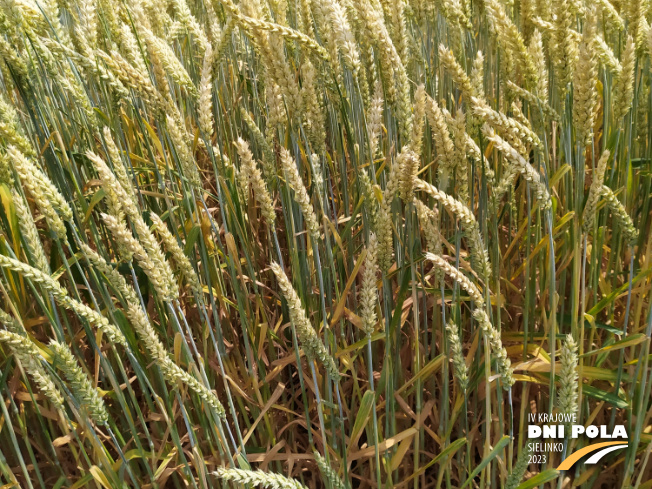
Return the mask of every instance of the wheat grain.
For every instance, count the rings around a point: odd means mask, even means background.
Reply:
[[[536,86],[538,73],[535,65],[527,49],[524,41],[519,31],[507,15],[502,5],[497,0],[487,0],[485,4],[487,11],[489,17],[497,34],[498,39],[510,53],[513,57],[517,59],[523,71],[526,82],[526,86],[529,88]]]
[[[275,168],[275,156],[263,133],[251,117],[248,111],[242,108],[241,113],[242,117],[253,136],[253,139],[258,147],[263,151],[263,171],[268,184],[272,178],[276,173]]]
[[[111,228],[118,243],[118,249],[123,253],[125,260],[130,260],[132,255],[135,256],[152,281],[162,298],[172,300],[178,296],[178,292],[172,271],[154,236],[145,222],[131,194],[126,191],[102,159],[89,151],[86,155],[93,163],[100,176],[106,191],[115,195],[116,202],[130,219],[138,235],[138,241],[134,238],[130,231],[126,228],[121,217],[102,214],[102,218],[107,226]]]
[[[481,119],[493,127],[495,130],[500,132],[514,148],[518,150],[520,154],[525,155],[528,153],[523,142],[527,142],[536,148],[541,148],[542,144],[539,138],[531,129],[515,119],[507,116],[501,112],[492,109],[483,101],[475,97],[472,98],[474,114]]]
[[[548,97],[548,78],[547,63],[544,51],[542,37],[541,33],[535,29],[529,44],[528,49],[533,60],[534,65],[538,75],[538,81],[533,93],[543,101],[547,101]]]
[[[347,18],[343,8],[336,0],[331,2],[325,2],[329,11],[333,33],[338,50],[341,55],[346,67],[357,74],[360,68],[360,56]]]
[[[520,87],[512,82],[510,79],[506,83],[507,87],[515,93],[515,95],[519,96],[530,103],[534,106],[541,109],[543,113],[547,115],[556,121],[560,120],[559,114],[549,105],[543,100],[533,93]],[[545,91],[542,87],[540,90]]]
[[[612,3],[608,0],[599,0],[595,3],[600,7],[601,12],[604,17],[607,24],[611,29],[623,31],[625,27],[625,23]]]
[[[422,84],[417,87],[414,96],[414,107],[412,117],[412,130],[408,145],[409,149],[414,152],[417,157],[420,157],[421,153],[425,114],[426,108],[426,97],[425,86]]]
[[[201,181],[195,160],[186,141],[185,134],[185,128],[179,122],[169,115],[167,117],[167,128],[176,153],[177,153],[183,174],[188,180],[190,184],[197,187],[201,185]]]
[[[482,51],[478,50],[474,59],[473,62],[470,78],[473,91],[479,97],[484,98],[485,94],[484,89],[484,56]]]

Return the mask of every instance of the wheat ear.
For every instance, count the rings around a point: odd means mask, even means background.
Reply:
[[[157,214],[150,212],[150,217],[154,225],[154,229],[158,233],[162,240],[164,248],[170,253],[173,261],[176,265],[181,273],[185,278],[193,291],[201,301],[203,294],[203,289],[196,272],[189,258],[188,258],[176,239],[169,230],[167,226]]]
[[[340,478],[337,473],[328,463],[325,458],[318,453],[314,451],[315,460],[325,481],[330,483],[331,487],[334,489],[345,489],[346,487],[342,480]]]
[[[306,226],[313,240],[319,240],[319,223],[315,212],[306,188],[298,171],[295,160],[287,149],[281,147],[280,154],[281,164],[286,176],[287,182],[290,187],[294,192],[294,199],[297,203],[305,220]]]
[[[253,189],[255,198],[261,207],[263,216],[270,227],[274,227],[275,213],[271,197],[263,179],[260,171],[254,160],[248,144],[242,138],[238,138],[235,144],[237,151],[241,161],[241,168],[239,173],[239,177],[245,180],[249,186]]]
[[[109,416],[104,403],[97,390],[92,384],[67,345],[53,340],[49,345],[54,354],[54,365],[60,369],[64,374],[70,385],[74,396],[79,401],[81,406],[97,424],[102,425],[106,424],[109,420]]]
[[[339,381],[340,375],[334,360],[330,355],[308,319],[299,297],[285,273],[277,263],[272,263],[271,268],[277,279],[281,291],[287,302],[291,321],[296,328],[297,336],[307,356],[311,361],[317,359],[323,364],[331,378],[335,381]]]
[[[578,407],[578,375],[577,368],[578,364],[577,345],[572,335],[568,334],[562,347],[561,356],[561,369],[559,373],[560,387],[557,398],[558,407],[561,413],[569,415],[573,415],[577,413]]]
[[[488,254],[481,235],[478,223],[470,209],[462,203],[428,183],[418,179],[417,188],[427,193],[460,219],[464,232],[469,244],[471,259],[473,265],[477,272],[484,276],[489,273],[491,269]]]
[[[594,172],[587,199],[583,212],[582,219],[582,225],[584,232],[589,232],[593,227],[596,216],[596,208],[600,197],[602,193],[602,187],[604,183],[604,178],[609,158],[611,154],[609,150],[605,150],[602,154],[598,162]]]
[[[127,309],[126,314],[130,322],[139,335],[142,339],[149,353],[159,367],[165,378],[170,384],[174,384],[178,383],[186,386],[193,391],[208,405],[212,408],[220,418],[225,418],[225,411],[223,406],[214,392],[210,390],[187,372],[183,370],[173,362],[163,344],[159,339],[157,333],[151,325],[147,316],[140,305],[132,304]]]
[[[508,160],[523,177],[527,181],[531,184],[543,210],[552,208],[552,201],[549,193],[546,187],[542,181],[540,175],[529,162],[506,141],[499,136],[486,124],[483,128],[483,133],[489,140],[493,142],[496,148],[503,153]]]
[[[622,203],[618,199],[610,188],[605,185],[602,185],[601,190],[601,195],[605,200],[613,215],[615,220],[620,223],[624,235],[630,246],[634,245],[638,237],[639,233],[638,229],[634,225],[632,220]]]
[[[13,190],[12,194],[14,205],[20,228],[24,239],[36,267],[44,273],[49,273],[50,269],[46,255],[39,237],[37,229],[32,216],[27,206],[24,202],[22,196]]]
[[[463,353],[461,341],[457,332],[457,327],[453,321],[449,320],[447,324],[446,329],[448,336],[451,357],[455,376],[458,381],[460,388],[465,393],[469,384],[468,371]]]
[[[70,298],[58,282],[49,275],[29,265],[4,255],[0,255],[0,266],[12,270],[33,281],[40,284],[51,293],[57,303],[63,307],[72,311],[92,324],[98,327],[108,337],[111,342],[127,346],[126,339],[120,330],[109,323],[107,319],[102,316],[94,310],[82,303]]]
[[[360,297],[360,302],[362,325],[363,330],[368,337],[373,333],[377,323],[376,307],[378,300],[377,276],[379,271],[377,260],[378,243],[375,234],[370,234],[369,243],[366,249],[367,253],[365,258]]]
[[[33,342],[27,337],[23,335],[8,331],[0,330],[0,342],[7,343],[27,374],[32,378],[38,387],[52,404],[59,410],[63,410],[64,401],[63,397],[49,374],[41,364],[41,355],[39,350]]]
[[[230,468],[220,467],[212,474],[224,481],[245,484],[250,484],[263,487],[267,489],[307,489],[307,487],[297,481],[278,474],[264,472],[259,470],[258,471]]]

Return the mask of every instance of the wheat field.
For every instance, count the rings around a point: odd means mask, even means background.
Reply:
[[[650,342],[652,335],[652,132],[650,76],[652,2],[644,0],[107,0],[0,0],[0,489],[265,487],[270,489],[439,488],[652,488],[652,382]],[[539,414],[627,432],[626,448],[611,452],[597,463],[556,470],[562,459],[597,440],[564,436],[554,448],[536,449],[527,431]]]

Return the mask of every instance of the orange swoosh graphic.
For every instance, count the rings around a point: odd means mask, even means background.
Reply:
[[[626,440],[623,441],[605,442],[590,445],[579,450],[568,457],[558,466],[556,470],[567,470],[573,466],[579,459],[588,454],[595,451],[605,447],[622,444],[626,444]]]

